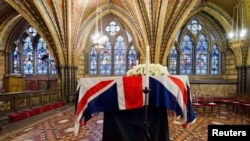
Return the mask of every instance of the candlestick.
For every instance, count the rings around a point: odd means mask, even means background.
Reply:
[[[145,141],[150,140],[150,135],[148,131],[149,122],[148,122],[147,118],[148,114],[147,113],[148,97],[150,89],[149,88],[149,62],[150,64],[149,59],[150,55],[149,46],[147,46],[146,49],[146,55],[145,70],[146,75],[145,78],[146,76],[145,81],[146,81],[145,83],[145,87],[143,91],[145,94],[145,114],[144,129],[145,127],[144,137]]]

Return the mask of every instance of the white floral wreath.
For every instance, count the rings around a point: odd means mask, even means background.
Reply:
[[[148,67],[148,74],[149,76],[153,76],[168,75],[169,73],[166,66],[165,66],[158,64],[149,64]],[[126,75],[129,76],[145,76],[146,74],[146,64],[140,64],[136,66],[135,66],[131,69],[127,71]]]

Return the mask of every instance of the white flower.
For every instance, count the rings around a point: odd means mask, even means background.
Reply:
[[[149,75],[152,76],[166,75],[169,74],[169,73],[166,66],[163,66],[159,64],[149,64],[148,67]],[[146,74],[146,65],[144,64],[140,64],[136,66],[135,66],[131,69],[127,71],[126,75],[129,76],[145,76]]]

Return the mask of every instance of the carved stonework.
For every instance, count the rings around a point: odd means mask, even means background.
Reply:
[[[239,40],[241,41],[236,41],[230,42],[230,47],[234,53],[236,58],[236,65],[238,66],[242,66],[242,54],[241,47],[244,47],[246,43],[244,40]]]
[[[233,93],[237,93],[237,85],[235,84],[192,84],[190,85],[191,89],[191,93],[193,94],[197,93],[201,95],[205,95],[210,94],[214,96],[215,97],[226,97],[230,94]]]

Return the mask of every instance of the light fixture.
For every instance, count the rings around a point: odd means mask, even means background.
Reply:
[[[103,9],[99,8],[98,3],[97,1],[96,16],[96,22],[95,29],[95,33],[92,37],[93,43],[95,48],[99,50],[105,48],[105,44],[102,28],[102,21],[101,17],[99,21],[99,19],[100,13],[103,11],[101,10]],[[100,27],[100,32],[99,29],[99,25]],[[100,25],[99,23],[100,20]]]
[[[241,11],[240,13],[239,8],[241,4],[242,3],[238,2],[236,3],[233,9],[232,28],[233,27],[231,32],[230,32],[228,36],[230,41],[230,46],[233,47],[239,47],[244,45],[245,43],[246,32],[247,33],[246,29],[244,29],[244,26]]]

